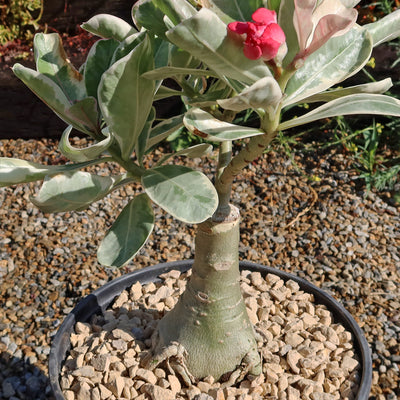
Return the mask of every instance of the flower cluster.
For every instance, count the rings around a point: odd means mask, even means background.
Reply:
[[[239,35],[245,35],[243,52],[247,58],[255,60],[261,58],[265,61],[273,59],[277,54],[280,47],[286,40],[284,32],[277,23],[277,19],[276,12],[265,8],[260,8],[252,14],[252,22],[244,22],[236,21],[228,24],[228,29],[229,31]]]

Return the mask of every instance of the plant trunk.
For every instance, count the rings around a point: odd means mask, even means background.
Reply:
[[[211,219],[199,225],[195,243],[195,258],[190,279],[184,292],[173,310],[166,314],[158,326],[158,338],[152,360],[153,365],[158,364],[164,360],[159,357],[163,353],[165,359],[172,355],[179,360],[181,371],[186,370],[192,381],[212,375],[216,380],[228,373],[235,372],[230,379],[239,380],[247,373],[254,375],[261,373],[261,364],[253,329],[249,319],[240,289],[240,277],[238,256],[239,234],[239,211],[231,206],[231,214],[220,223]],[[182,351],[177,351],[178,346]]]

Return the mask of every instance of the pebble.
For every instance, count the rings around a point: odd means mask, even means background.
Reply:
[[[337,148],[323,153],[317,150],[314,161],[307,155],[295,154],[295,162],[322,180],[310,184],[306,177],[300,176],[284,155],[272,151],[266,154],[257,169],[252,167],[238,177],[232,200],[242,211],[240,258],[272,266],[304,277],[332,294],[341,301],[357,320],[371,345],[376,376],[370,393],[377,398],[398,398],[400,354],[400,267],[400,216],[398,207],[391,206],[373,192],[366,196],[364,189],[353,179],[355,175],[352,165]],[[194,227],[174,221],[156,207],[157,223],[149,242],[128,266],[120,270],[100,267],[95,258],[96,248],[119,208],[126,202],[126,193],[132,194],[140,189],[134,186],[118,191],[81,212],[44,215],[29,202],[29,196],[40,187],[37,183],[0,189],[0,277],[2,281],[0,320],[0,383],[15,377],[19,379],[14,397],[24,400],[32,399],[32,393],[27,392],[26,380],[35,373],[41,386],[34,399],[52,399],[47,374],[48,350],[56,330],[60,323],[81,298],[111,279],[143,266],[192,257]],[[58,146],[54,140],[0,140],[0,156],[16,156],[40,163],[57,163],[64,162],[54,150]],[[107,174],[111,171],[103,165],[94,168],[97,172]],[[311,188],[317,193],[318,198],[314,205]],[[0,385],[0,398],[5,397]],[[142,294],[136,290],[137,299]],[[280,351],[287,355],[288,349]],[[192,165],[198,167],[195,160]]]

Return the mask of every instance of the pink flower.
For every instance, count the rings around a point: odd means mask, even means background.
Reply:
[[[260,8],[252,14],[253,22],[242,22],[236,21],[228,24],[228,31],[240,35],[246,35],[244,42],[244,46],[243,51],[245,56],[250,59],[255,60],[261,58],[265,61],[273,59],[277,54],[280,47],[285,41],[285,35],[282,29],[277,23],[277,19],[276,12],[265,8]]]

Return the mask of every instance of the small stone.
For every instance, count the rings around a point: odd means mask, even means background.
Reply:
[[[131,286],[130,291],[130,296],[132,299],[132,300],[136,301],[141,298],[142,294],[143,294],[142,290],[142,286],[140,282],[137,282]]]
[[[75,330],[76,334],[80,334],[89,335],[91,329],[89,324],[87,323],[77,322],[75,325]]]
[[[116,375],[111,376],[109,382],[108,381],[107,388],[118,398],[120,398],[125,385],[125,381],[123,377],[120,376],[115,374]]]
[[[115,339],[119,339],[123,340],[127,342],[134,340],[133,334],[125,331],[125,330],[116,328],[112,332],[112,334]]]
[[[80,382],[79,384],[80,386],[78,390],[76,392],[76,400],[86,400],[90,399],[90,395],[91,389],[88,383],[86,382]]]
[[[146,383],[143,387],[143,392],[144,392],[150,395],[152,400],[175,400],[175,393],[172,391],[168,389],[161,388],[161,387]]]
[[[210,390],[211,386],[208,382],[200,381],[197,385],[198,388],[201,392],[206,393]]]
[[[120,308],[128,302],[129,298],[127,291],[123,291],[119,296],[114,302],[112,306],[113,309]]]
[[[107,372],[109,368],[110,364],[110,355],[108,354],[101,354],[91,359],[91,364],[94,368],[96,370],[102,372]]]
[[[63,394],[65,398],[65,400],[74,400],[75,398],[75,393],[73,391],[69,390],[65,390],[64,392],[63,390]]]
[[[136,372],[136,376],[140,379],[144,380],[144,381],[149,383],[155,385],[157,381],[157,378],[153,372],[149,370],[143,368],[139,368]]]
[[[297,364],[302,357],[300,353],[295,350],[290,350],[287,354],[287,355],[286,359],[289,366],[295,374],[298,374],[300,371],[299,366],[298,368]]]
[[[285,336],[285,343],[290,346],[294,347],[294,348],[301,344],[304,340],[304,338],[297,333],[293,332],[288,332]]]
[[[81,377],[90,378],[94,376],[95,374],[95,372],[93,366],[83,366],[77,369],[72,372],[72,375],[76,377]]]
[[[347,356],[344,356],[341,364],[341,368],[343,369],[351,372],[352,371],[359,365],[359,362],[355,359],[351,357]]]
[[[95,388],[92,388],[91,392],[91,396],[90,400],[101,400],[101,398],[100,391],[98,387],[93,387]]]
[[[299,390],[296,389],[291,386],[289,386],[287,390],[287,400],[300,400],[300,394]]]
[[[181,389],[181,385],[179,379],[174,375],[168,375],[168,381],[170,385],[170,389],[175,393],[179,392]]]
[[[2,384],[3,397],[8,398],[14,396],[16,393],[14,388],[11,382],[7,380],[4,380]]]
[[[103,400],[107,399],[113,395],[113,393],[107,388],[104,385],[100,384],[98,386],[100,393],[100,398]]]

